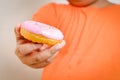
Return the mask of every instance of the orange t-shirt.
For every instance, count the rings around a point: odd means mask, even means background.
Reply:
[[[63,33],[65,37],[66,45],[60,52],[56,57],[51,64],[44,68],[44,70],[42,76],[42,80],[120,80],[120,5],[114,5],[102,8],[90,7],[85,7],[87,8],[81,7],[75,7],[71,5],[58,4],[52,3],[50,3],[40,8],[37,13],[33,16],[33,20],[37,21],[54,26],[60,29]]]

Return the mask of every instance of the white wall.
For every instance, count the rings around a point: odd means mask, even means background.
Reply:
[[[0,0],[0,56],[0,80],[39,80],[40,76],[40,74],[42,70],[38,70],[32,69],[22,64],[15,55],[14,53],[15,47],[15,40],[14,31],[14,27],[16,24],[21,22],[27,19],[30,19],[33,13],[42,5],[50,1],[54,1],[62,3],[66,2],[66,0]],[[118,3],[120,2],[120,0],[109,0]]]

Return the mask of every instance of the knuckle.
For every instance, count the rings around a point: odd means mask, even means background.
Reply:
[[[41,52],[39,55],[36,56],[37,60],[41,62],[47,59],[51,56],[50,52],[46,51]]]
[[[24,45],[18,45],[17,47],[20,53],[24,55],[28,54],[28,53],[32,52],[32,48],[30,46]]]
[[[39,66],[37,67],[39,68],[43,68],[49,65],[49,63],[43,63]]]
[[[20,59],[22,63],[26,65],[30,65],[33,64],[33,61],[30,59],[26,57],[21,57]]]
[[[47,61],[43,61],[43,62],[32,65],[30,66],[35,69],[43,68],[49,65],[51,63]]]
[[[16,47],[15,54],[16,56],[20,58],[22,57],[21,54],[17,48]]]
[[[21,62],[26,65],[29,65],[29,63],[23,59],[21,57]]]

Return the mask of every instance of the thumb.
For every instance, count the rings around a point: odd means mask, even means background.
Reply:
[[[20,30],[20,24],[17,24],[14,29],[15,34],[19,34]]]
[[[15,36],[16,36],[16,40],[19,40],[21,38],[20,31],[20,24],[16,25],[16,27],[14,28]]]
[[[49,49],[50,53],[53,54],[54,54],[59,51],[64,47],[66,43],[64,39],[62,42],[55,45]]]

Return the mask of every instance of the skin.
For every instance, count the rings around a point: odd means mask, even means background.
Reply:
[[[109,2],[110,1],[104,0],[68,0],[68,2],[72,5],[79,7],[85,7],[94,6],[99,8],[109,6],[114,4]]]
[[[47,45],[43,44],[39,44],[31,42],[27,40],[20,35],[20,25],[19,25],[15,27],[16,42],[17,42],[16,50],[15,52],[17,56],[21,61],[22,63],[32,68],[36,68],[36,69],[45,67],[46,66],[51,62],[58,53],[64,46],[65,45],[65,41],[63,40],[62,42],[51,47]]]
[[[20,25],[18,25],[15,27],[16,43],[17,41],[16,49],[15,53],[22,63],[30,67],[37,69],[42,68],[46,66],[51,63],[51,62],[54,58],[65,45],[65,41],[63,39],[62,43],[57,44],[51,47],[47,46],[49,45],[38,44],[31,42],[23,38],[20,34]],[[82,7],[87,7],[92,6],[99,7],[99,8],[112,5],[113,4],[105,0],[68,0],[70,4],[75,6]]]

